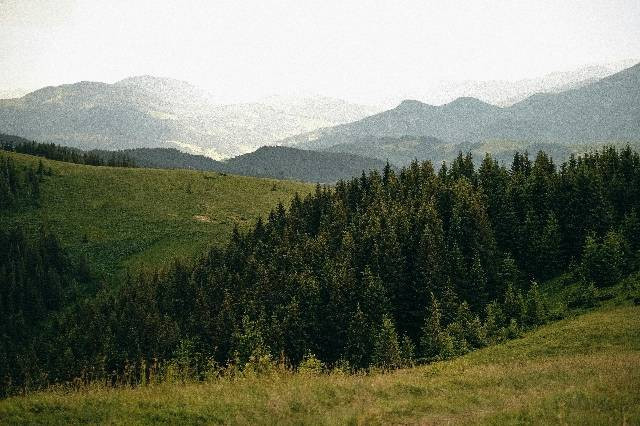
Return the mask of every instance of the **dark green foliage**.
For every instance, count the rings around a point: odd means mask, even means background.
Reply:
[[[40,183],[47,172],[41,162],[36,170],[29,166],[18,165],[13,159],[0,153],[0,211],[27,205],[38,204],[40,195]]]
[[[583,252],[582,263],[582,272],[585,279],[589,282],[593,282],[598,286],[602,287],[609,286],[619,281],[622,276],[625,267],[624,263],[625,257],[624,249],[626,244],[623,237],[618,233],[614,231],[610,231],[600,240],[593,235],[589,235],[586,239]]]
[[[403,358],[395,327],[391,318],[387,314],[383,315],[381,324],[374,338],[373,352],[372,355],[373,364],[383,369],[391,369],[396,368],[402,365]]]
[[[29,141],[22,138],[0,134],[0,149],[10,151],[42,157],[53,160],[97,166],[124,167],[135,167],[134,161],[126,154],[122,152],[100,151],[93,151],[87,152],[74,148],[66,147],[52,143],[40,143],[33,141]]]
[[[35,241],[29,241],[20,229],[0,232],[0,396],[25,388],[41,384],[44,379],[56,381],[60,376],[61,368],[56,365],[65,355],[64,350],[69,350],[68,346],[56,347],[56,340],[65,338],[56,333],[56,321],[51,322],[51,314],[59,312],[75,300],[81,294],[91,293],[93,286],[92,279],[84,267],[76,264],[69,259],[60,246],[56,237],[48,233],[42,232]],[[65,361],[65,368],[74,375],[80,372],[73,367],[76,361],[73,352],[66,352],[72,358]]]

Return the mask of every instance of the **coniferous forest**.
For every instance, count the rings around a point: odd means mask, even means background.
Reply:
[[[562,314],[550,310],[539,284],[560,275],[582,286],[572,303],[587,306],[594,290],[612,285],[640,266],[640,156],[630,149],[604,148],[557,165],[542,151],[534,157],[517,153],[509,169],[487,155],[477,169],[469,154],[437,169],[430,163],[414,163],[398,172],[389,167],[328,187],[318,186],[312,195],[294,198],[289,206],[279,205],[246,233],[236,229],[225,248],[213,248],[192,263],[176,262],[161,270],[132,271],[116,288],[103,285],[84,261],[71,258],[44,226],[37,238],[26,238],[20,230],[1,231],[0,243],[9,249],[0,261],[0,340],[0,393],[4,395],[73,380],[136,384],[176,369],[196,380],[221,369],[256,368],[273,362],[292,367],[321,363],[353,371],[368,368],[389,369],[448,358],[513,337]],[[47,179],[45,172],[19,169],[5,158],[0,173],[3,200],[25,199],[37,203],[37,179]],[[3,201],[2,209],[14,208],[11,203]]]
[[[99,151],[91,151],[87,152],[76,149],[50,143],[41,143],[14,136],[0,134],[0,150],[9,151],[38,156],[54,160],[86,165],[118,167],[135,167],[135,161],[123,152]]]

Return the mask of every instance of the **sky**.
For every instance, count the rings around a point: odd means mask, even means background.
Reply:
[[[640,57],[640,0],[579,1],[575,0],[508,1],[406,0],[378,1],[320,0],[144,1],[0,0],[0,89],[33,88],[87,80],[113,82],[129,76],[146,74],[177,78],[202,86],[225,101],[246,101],[274,94],[319,94],[370,103],[397,93],[411,93],[436,80],[518,80],[593,64]]]

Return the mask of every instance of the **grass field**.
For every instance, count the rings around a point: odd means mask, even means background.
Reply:
[[[0,214],[0,223],[8,227],[18,223],[34,233],[44,223],[48,229],[55,232],[73,255],[86,255],[90,265],[99,273],[110,277],[127,267],[156,266],[176,257],[191,259],[204,251],[208,245],[226,241],[235,223],[241,227],[248,226],[260,215],[265,215],[281,200],[287,205],[295,192],[308,193],[314,186],[295,182],[222,175],[214,172],[202,172],[183,170],[137,169],[86,166],[42,159],[43,163],[53,171],[53,176],[45,178],[41,190],[41,206]],[[3,152],[20,162],[37,164],[39,157]]]
[[[595,311],[554,323],[528,333],[521,338],[471,353],[461,358],[386,374],[358,375],[329,374],[316,376],[279,372],[266,376],[214,380],[203,383],[172,384],[168,383],[131,389],[112,389],[95,386],[76,392],[53,390],[0,401],[0,424],[44,423],[52,424],[106,423],[111,424],[376,424],[640,424],[640,306],[625,305],[607,306]]]

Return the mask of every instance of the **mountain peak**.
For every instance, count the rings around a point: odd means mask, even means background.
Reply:
[[[401,102],[396,108],[396,110],[411,111],[418,111],[423,109],[426,107],[431,106],[429,105],[417,100],[407,99]]]
[[[158,77],[146,74],[142,75],[128,77],[118,81],[113,84],[118,85],[128,85],[151,84],[190,84],[181,80],[165,77]]]
[[[473,97],[460,97],[442,106],[444,107],[454,109],[495,109],[500,108],[485,102]]]

